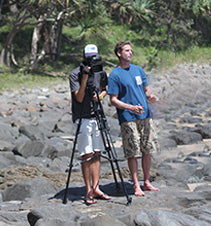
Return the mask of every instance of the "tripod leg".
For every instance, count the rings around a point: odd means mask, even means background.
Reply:
[[[117,157],[116,159],[116,154],[114,146],[113,146],[111,147],[112,142],[111,135],[109,132],[109,128],[107,122],[99,96],[97,92],[96,92],[98,100],[99,106],[99,108],[98,107],[94,99],[94,97],[92,101],[96,119],[98,124],[98,127],[101,133],[101,135],[106,152],[107,151],[113,174],[117,189],[119,187],[116,176],[114,168],[113,161],[115,161],[116,165],[123,188],[125,195],[127,199],[127,205],[130,205],[132,201],[132,198],[128,195],[127,191],[122,175],[119,167]],[[112,147],[113,147],[114,154],[113,152],[112,152]],[[114,155],[115,152],[115,157]]]
[[[73,164],[71,163],[73,163],[74,155],[76,147],[78,135],[80,130],[81,125],[81,121],[82,119],[80,118],[76,133],[76,138],[75,136],[74,144],[73,148],[70,162],[69,167],[67,181],[65,190],[63,200],[63,204],[66,204],[67,202],[67,196],[69,184],[71,173]]]
[[[124,192],[128,202],[127,201],[127,205],[130,205],[132,203],[132,199],[133,198],[129,197],[125,184],[123,179],[122,174],[119,167],[118,161],[115,159],[116,166],[118,171],[119,176],[123,187]]]
[[[102,112],[103,124],[104,131],[106,140],[108,145],[107,152],[110,159],[110,161],[113,173],[115,182],[116,183],[116,187],[119,188],[119,184],[117,182],[116,175],[114,170],[113,161],[115,162],[116,166],[121,182],[125,195],[127,199],[127,205],[130,205],[132,202],[132,198],[130,197],[129,196],[121,173],[117,158],[117,156],[110,132],[107,122],[106,117],[104,113],[101,105]],[[103,133],[102,134],[103,136]]]
[[[132,198],[130,197],[129,196],[123,179],[122,174],[120,170],[120,169],[117,158],[115,157],[117,157],[115,149],[113,145],[111,146],[110,143],[112,143],[113,144],[111,138],[111,136],[107,127],[106,132],[107,132],[106,134],[107,142],[109,146],[108,150],[107,151],[108,155],[110,159],[109,161],[110,161],[112,167],[113,173],[115,180],[117,189],[118,187],[119,189],[119,184],[117,182],[116,175],[114,170],[113,161],[115,162],[118,173],[120,178],[125,195],[127,199],[127,205],[130,205],[132,202]],[[113,153],[112,151],[113,149]]]
[[[111,167],[115,183],[117,188],[119,188],[119,186],[115,172],[114,165],[113,166],[113,161],[111,159],[111,155],[109,151],[111,148],[109,143],[108,142],[108,138],[106,133],[105,132],[106,128],[107,129],[105,126],[104,121],[105,116],[103,112],[103,108],[99,97],[98,93],[96,92],[98,100],[99,108],[100,106],[101,111],[99,111],[98,106],[93,97],[92,102],[92,104],[94,109],[95,115],[95,117],[97,121],[99,130],[100,130],[101,135],[102,139],[105,149],[106,150],[108,154]]]
[[[119,185],[117,179],[114,166],[112,159],[113,159],[110,153],[110,149],[108,150],[109,149],[106,150],[108,154],[109,160],[111,167],[114,179],[116,186],[117,189],[119,189]]]

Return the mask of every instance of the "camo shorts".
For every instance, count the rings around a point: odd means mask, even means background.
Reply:
[[[149,154],[156,150],[158,151],[159,147],[152,119],[148,118],[129,122],[125,122],[121,124],[122,141],[123,143],[124,154],[126,158],[135,157],[140,157],[141,152],[147,154]]]

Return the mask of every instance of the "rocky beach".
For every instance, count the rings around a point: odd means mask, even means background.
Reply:
[[[75,128],[72,122],[71,107],[71,98],[68,79],[51,89],[45,87],[33,89],[24,89],[13,91],[0,91],[0,226],[67,226],[71,225],[90,226],[125,225],[133,226],[137,225],[144,226],[206,226],[211,225],[211,64],[199,63],[183,63],[165,71],[154,70],[149,73],[148,79],[154,93],[159,97],[159,101],[151,105],[153,116],[153,121],[160,147],[152,156],[151,177],[152,184],[160,189],[160,191],[146,191],[144,197],[136,197],[133,193],[133,186],[129,173],[126,160],[123,154],[120,130],[116,114],[116,109],[110,105],[109,97],[104,98],[102,102],[104,111],[107,119],[122,175],[128,194],[132,199],[131,205],[127,205],[127,200],[117,170],[114,170],[118,179],[118,188],[114,180],[110,164],[106,158],[102,158],[100,188],[112,198],[108,201],[98,199],[95,205],[86,206],[84,202],[85,194],[85,188],[81,172],[80,159],[76,150],[67,196],[67,203],[63,205],[63,200],[69,166],[75,135]],[[143,185],[143,178],[140,156],[139,163],[139,172],[140,184]]]

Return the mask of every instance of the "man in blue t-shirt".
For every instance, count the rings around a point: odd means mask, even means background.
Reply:
[[[115,47],[115,53],[119,59],[119,65],[113,69],[108,78],[108,93],[110,97],[111,104],[116,107],[122,135],[123,147],[125,156],[128,160],[128,165],[134,185],[134,194],[137,196],[145,196],[139,184],[138,177],[138,164],[137,159],[140,155],[140,150],[142,153],[142,166],[144,177],[144,185],[143,190],[160,190],[154,187],[150,182],[150,176],[151,154],[154,148],[154,144],[153,142],[154,136],[150,121],[150,111],[148,105],[148,101],[154,102],[158,100],[156,96],[152,94],[147,81],[146,75],[141,67],[130,63],[132,58],[132,49],[130,41],[118,42]]]

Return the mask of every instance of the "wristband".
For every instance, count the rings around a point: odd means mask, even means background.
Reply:
[[[99,95],[100,100],[104,100],[102,99],[104,98],[102,94]]]
[[[149,101],[155,98],[151,96],[147,96],[147,100]]]

